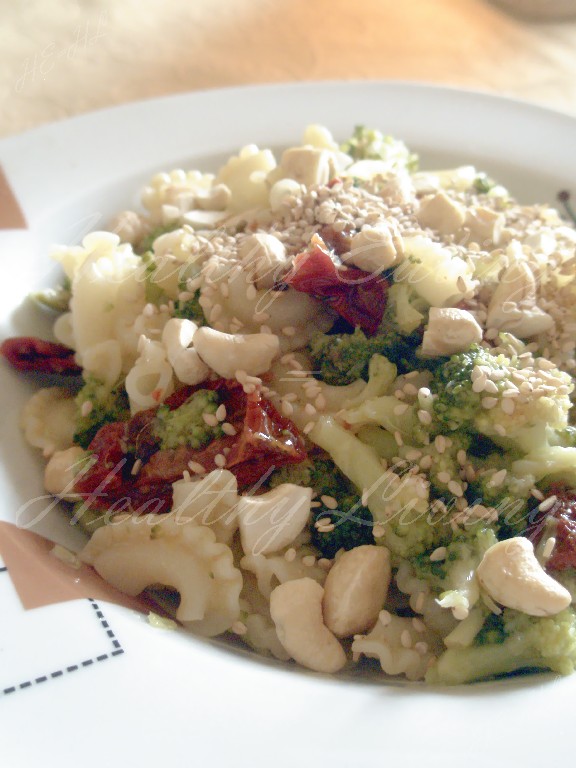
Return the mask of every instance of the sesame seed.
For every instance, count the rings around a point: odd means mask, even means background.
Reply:
[[[416,396],[418,393],[418,388],[413,384],[409,382],[406,382],[403,387],[403,391],[406,395],[411,396]]]
[[[236,431],[235,427],[231,424],[227,422],[223,422],[221,426],[223,432],[227,435],[232,436],[236,435]]]
[[[446,449],[446,438],[442,435],[437,435],[434,441],[434,445],[436,450],[439,454],[443,454]]]
[[[417,596],[415,602],[414,609],[416,612],[421,613],[424,607],[425,597],[425,592],[421,591],[417,594]]]
[[[220,453],[214,456],[214,463],[217,467],[222,468],[226,465],[226,458],[224,454]]]
[[[246,297],[248,301],[252,301],[256,298],[257,294],[257,290],[253,284],[250,284],[247,289],[246,292]]]
[[[460,484],[454,480],[450,480],[447,485],[448,490],[455,496],[460,497],[463,495],[463,490]]]
[[[433,457],[429,455],[424,455],[426,456],[423,456],[419,463],[420,468],[424,470],[426,470],[430,469],[433,463]]]
[[[213,323],[219,319],[223,312],[223,308],[221,304],[214,304],[210,313],[210,322]]]
[[[317,565],[322,569],[326,571],[330,570],[334,562],[327,558],[319,558],[317,562]]]
[[[387,610],[383,609],[384,610],[381,610],[379,614],[378,619],[383,626],[386,626],[390,624],[392,620],[392,616]]]
[[[506,477],[507,473],[507,469],[503,469],[496,472],[492,477],[490,483],[494,487],[501,486]]]
[[[431,562],[439,562],[445,559],[447,554],[447,550],[445,546],[442,546],[437,548],[431,553],[429,558]]]
[[[224,404],[220,404],[217,409],[215,413],[216,418],[219,422],[223,422],[225,419],[227,414],[226,413],[226,407]]]
[[[531,490],[531,495],[535,498],[540,501],[543,501],[545,498],[544,494],[538,489],[534,487]]]
[[[420,422],[425,425],[430,425],[432,421],[432,417],[430,413],[427,411],[423,410],[419,410],[417,414]]]
[[[316,557],[313,555],[307,555],[302,558],[302,564],[306,567],[311,567],[315,565],[316,561]]]
[[[82,404],[81,409],[81,415],[84,417],[88,416],[91,413],[93,409],[93,402],[91,401],[86,401]]]
[[[458,288],[461,293],[465,293],[467,289],[466,284],[462,276],[460,274],[457,279],[456,284]]]
[[[403,439],[401,434],[397,429],[394,433],[394,438],[398,446],[403,446]]]
[[[428,651],[428,645],[425,641],[420,641],[414,644],[414,648],[418,653],[419,655],[424,656]]]
[[[497,433],[502,436],[506,436],[506,431],[505,427],[501,424],[497,424],[493,426],[495,427],[494,428]]]
[[[247,627],[243,622],[239,621],[235,621],[231,627],[231,631],[235,634],[240,635],[245,635],[247,631]]]
[[[283,414],[283,415],[288,417],[292,415],[294,411],[292,404],[284,399],[283,398],[281,405],[281,410]]]
[[[469,613],[469,608],[462,606],[456,606],[452,609],[452,613],[455,619],[462,621],[468,617]]]
[[[409,631],[407,630],[403,630],[400,636],[400,641],[402,646],[407,649],[412,647],[413,641]]]
[[[338,502],[333,496],[323,495],[319,498],[326,508],[334,510],[338,507]]]
[[[420,450],[416,449],[410,449],[406,454],[406,459],[409,461],[420,461],[418,460],[422,457],[422,453]]]
[[[291,392],[283,395],[282,398],[284,401],[292,403],[296,401],[298,399],[298,395],[295,393]]]
[[[402,390],[399,389],[394,391],[394,396],[398,399],[403,400],[406,396],[405,392]]]
[[[270,314],[266,312],[255,312],[252,317],[252,321],[257,324],[261,324],[264,323],[270,319]]]
[[[422,633],[426,631],[426,627],[423,621],[416,617],[412,619],[412,625],[417,632]]]
[[[482,374],[474,380],[472,384],[472,391],[476,393],[483,392],[488,380],[485,374]]]
[[[465,465],[467,460],[466,451],[462,449],[461,449],[457,452],[456,457],[458,462],[461,466]]]
[[[326,405],[326,400],[324,396],[325,395],[319,394],[316,398],[314,402],[314,404],[317,410],[321,411],[325,409]]]
[[[556,544],[556,538],[551,536],[546,540],[543,550],[543,556],[546,560],[550,558]]]
[[[312,416],[316,415],[317,412],[315,406],[308,402],[304,408],[305,413]]]
[[[187,465],[190,470],[196,474],[205,474],[206,470],[203,465],[197,462],[193,461],[189,461]]]
[[[139,457],[134,463],[132,468],[131,471],[131,475],[133,475],[134,476],[138,474],[142,466],[142,461]]]
[[[225,299],[229,297],[229,283],[225,282],[221,282],[219,285],[220,291],[222,295]]]
[[[498,392],[498,388],[495,382],[490,379],[487,379],[484,386],[484,391],[485,391],[492,394],[497,394]]]
[[[245,394],[250,394],[254,393],[256,389],[256,385],[252,384],[253,383],[243,384],[243,390]]]
[[[376,538],[380,538],[385,535],[385,530],[383,526],[377,524],[373,526],[373,536]]]
[[[451,478],[450,474],[446,471],[442,471],[437,474],[437,478],[439,482],[446,484],[450,482]]]
[[[296,333],[296,328],[293,326],[287,326],[282,328],[282,334],[286,336],[287,337],[293,337]]]
[[[315,426],[315,422],[311,421],[306,424],[302,430],[304,434],[308,434],[313,430]]]
[[[494,408],[497,404],[498,402],[497,398],[491,397],[484,397],[481,401],[482,407],[486,409],[490,409]]]
[[[394,407],[393,411],[394,415],[400,416],[404,414],[409,408],[410,407],[408,404],[404,403],[400,403]]]
[[[318,529],[317,529],[319,533],[329,533],[335,530],[335,523],[331,523],[326,525],[318,527]]]
[[[203,413],[202,416],[204,423],[209,426],[214,427],[218,425],[218,420],[215,414],[207,413]]]
[[[502,411],[508,415],[512,415],[515,410],[515,404],[514,400],[510,398],[505,398],[507,399],[502,399],[501,403],[501,407]]]
[[[322,527],[326,525],[330,525],[332,522],[330,518],[327,517],[323,517],[315,521],[315,527]]]
[[[246,382],[247,372],[241,369],[240,369],[235,372],[235,377],[237,381],[241,384],[245,383]]]
[[[539,511],[545,512],[551,509],[557,500],[557,495],[552,495],[540,503],[538,507]]]

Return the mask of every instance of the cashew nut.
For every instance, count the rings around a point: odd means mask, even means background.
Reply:
[[[80,497],[73,491],[75,479],[79,472],[85,465],[85,459],[88,458],[88,453],[78,446],[74,446],[65,450],[57,451],[51,456],[45,468],[44,475],[44,484],[47,492],[59,497],[69,500],[76,500]]]
[[[533,616],[549,616],[554,615],[571,605],[571,593],[558,582],[546,573],[536,559],[532,543],[526,537],[516,537],[496,543],[487,550],[476,571],[479,583],[492,599],[502,605]]]
[[[278,280],[280,275],[288,266],[289,262],[287,258],[285,246],[278,238],[271,234],[266,233],[250,234],[242,240],[239,249],[239,256],[246,268],[254,273],[254,282],[258,289],[272,288]]]
[[[322,611],[323,588],[315,581],[307,577],[300,579],[292,580],[280,585],[273,590],[270,597],[270,610],[280,642],[291,657],[304,666],[317,672],[334,673],[342,669],[346,662],[346,656],[340,643],[323,622]]]
[[[469,229],[472,240],[478,243],[484,248],[488,248],[499,244],[505,223],[505,219],[504,215],[484,206],[476,206],[467,210],[464,225]]]
[[[323,607],[324,622],[334,635],[341,638],[364,632],[373,627],[384,604],[390,583],[391,571],[389,552],[385,547],[371,545],[363,545],[343,553],[336,561],[327,576],[324,588]]]
[[[190,385],[195,385],[205,380],[210,373],[210,369],[201,359],[196,349],[190,347],[198,327],[195,323],[187,319],[172,318],[167,321],[162,333],[162,341],[166,351],[167,357],[178,379],[183,383]]]
[[[279,352],[280,346],[278,336],[266,333],[248,334],[229,334],[207,327],[200,327],[194,335],[194,348],[206,364],[219,375],[226,378],[233,378],[236,371],[242,370],[256,377],[269,369],[273,359]]]
[[[351,238],[351,251],[343,256],[343,260],[347,263],[349,262],[368,272],[380,272],[397,264],[404,257],[404,250],[403,243],[397,223],[391,219],[370,226],[366,226]]]
[[[236,508],[242,545],[245,554],[265,554],[276,552],[291,543],[297,537],[307,524],[311,507],[313,489],[285,483],[266,493],[256,496],[241,496]]]
[[[429,313],[429,321],[422,340],[422,354],[432,357],[448,355],[467,350],[472,343],[476,343],[482,340],[482,329],[472,314],[468,311],[456,308],[441,308],[431,307]]]
[[[519,338],[524,339],[550,330],[554,323],[552,317],[536,306],[536,283],[530,267],[524,262],[514,262],[504,273],[489,303],[487,314],[487,326],[510,332]]]
[[[330,179],[332,153],[327,150],[306,146],[304,147],[295,147],[285,150],[282,156],[279,170],[286,176],[306,186],[327,184]]]
[[[444,192],[440,191],[434,195],[423,200],[420,207],[417,217],[420,224],[425,227],[429,227],[443,234],[448,234],[453,233],[461,228],[465,220],[465,208],[459,203],[451,199]]]

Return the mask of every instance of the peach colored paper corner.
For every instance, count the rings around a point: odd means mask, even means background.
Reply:
[[[0,166],[0,229],[27,229],[27,223],[19,204],[10,186],[2,168]]]
[[[89,598],[110,602],[142,612],[149,612],[151,605],[144,599],[132,598],[123,594],[105,582],[93,569],[83,564],[80,569],[73,568],[50,553],[55,544],[33,533],[6,522],[0,522],[0,553],[24,608],[29,609],[82,598]]]

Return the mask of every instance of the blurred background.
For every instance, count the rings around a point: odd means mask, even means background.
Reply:
[[[449,84],[514,96],[576,114],[576,0],[408,0],[193,0],[20,0],[4,0],[0,4],[0,136],[10,135],[47,122],[129,101],[194,90],[252,83],[334,79],[397,79]]]

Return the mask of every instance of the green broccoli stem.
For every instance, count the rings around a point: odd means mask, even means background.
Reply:
[[[426,683],[433,684],[457,685],[481,680],[503,675],[525,669],[548,669],[547,665],[541,657],[524,656],[515,639],[511,638],[500,644],[494,644],[447,650],[440,656],[435,665],[430,668],[426,676]]]

